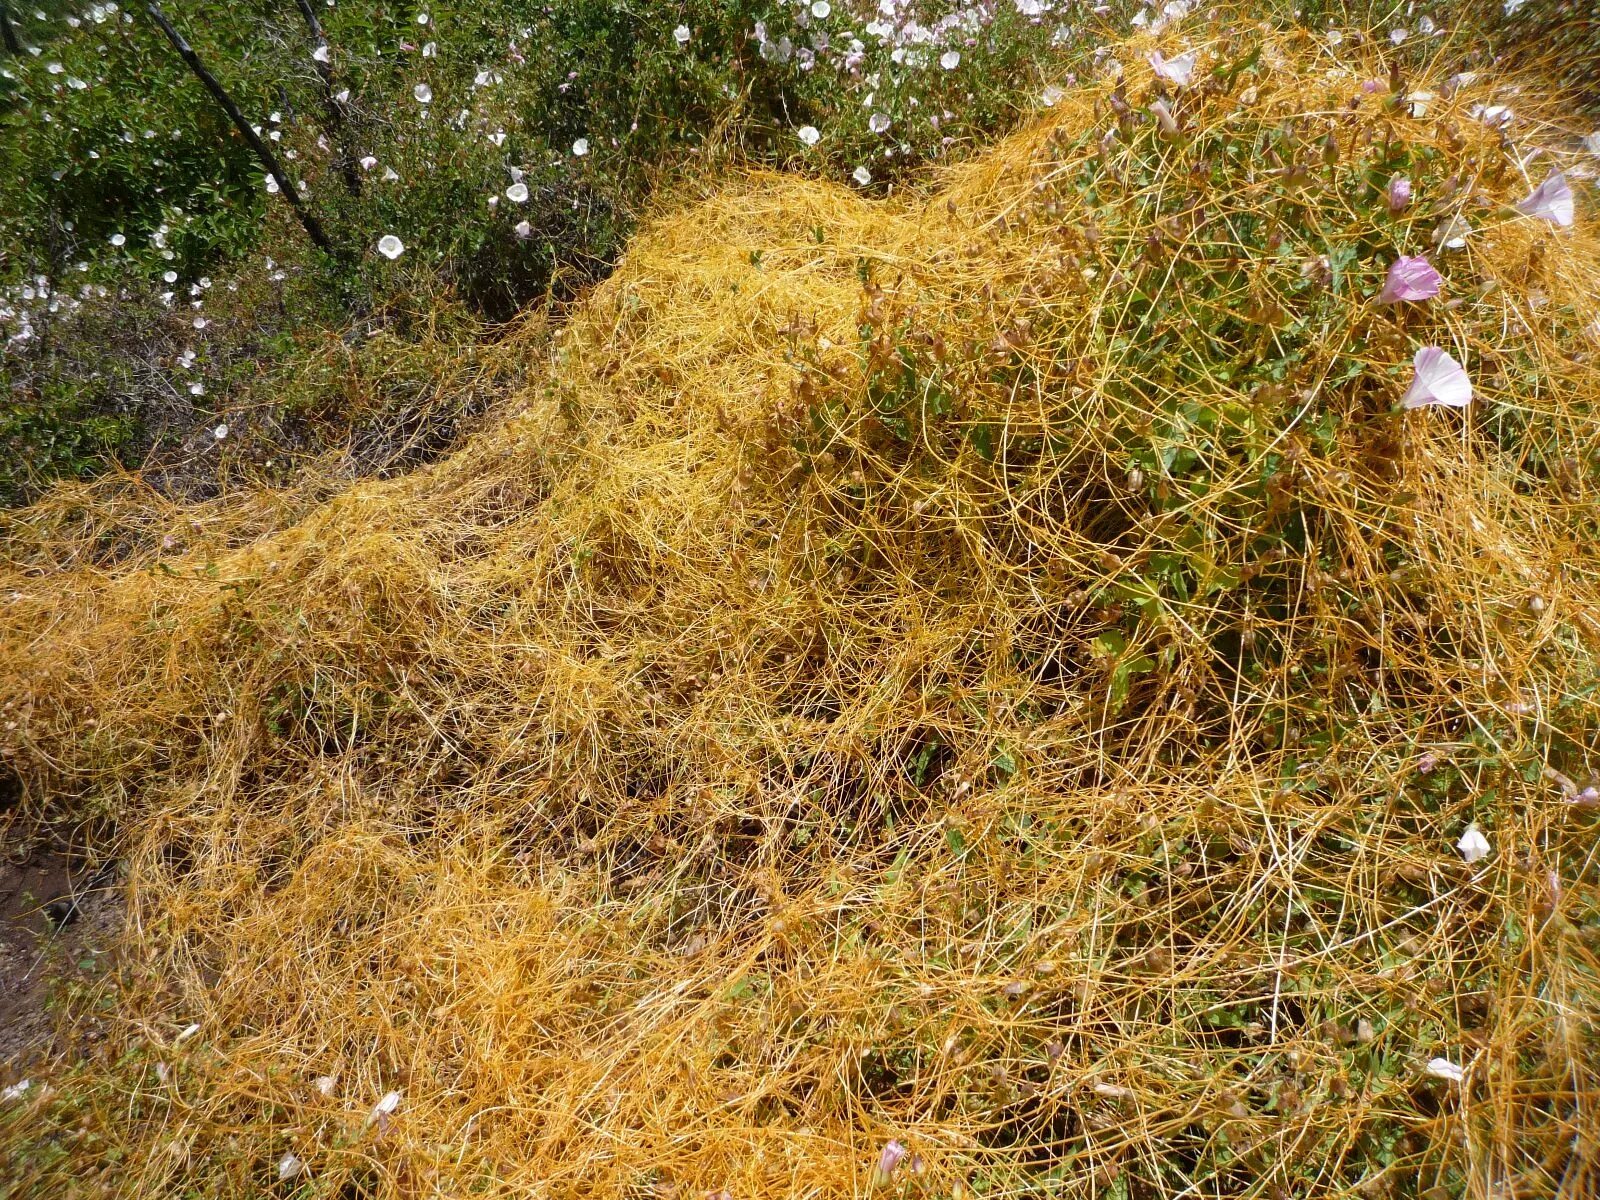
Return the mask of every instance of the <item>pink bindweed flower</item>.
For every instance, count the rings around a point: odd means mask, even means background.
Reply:
[[[1387,201],[1390,212],[1397,215],[1410,204],[1412,197],[1412,183],[1406,176],[1396,175],[1391,178],[1387,190]]]
[[[1472,400],[1472,389],[1470,380],[1461,364],[1441,348],[1436,346],[1427,346],[1418,350],[1414,358],[1415,376],[1411,385],[1402,398],[1402,405],[1407,409],[1434,406],[1464,407]]]
[[[1191,82],[1197,59],[1196,53],[1192,51],[1169,60],[1164,58],[1159,51],[1153,51],[1146,57],[1157,76],[1179,87],[1187,86]]]
[[[878,1176],[886,1182],[892,1178],[896,1170],[907,1154],[906,1148],[896,1140],[889,1140],[881,1152],[877,1167]]]
[[[1442,278],[1435,268],[1422,256],[1411,257],[1401,256],[1392,265],[1388,272],[1385,284],[1377,299],[1379,303],[1411,302],[1431,299],[1439,295]]]
[[[1517,210],[1529,216],[1550,221],[1559,226],[1571,226],[1574,221],[1574,196],[1564,174],[1558,170],[1552,172],[1529,196],[1516,205]]]

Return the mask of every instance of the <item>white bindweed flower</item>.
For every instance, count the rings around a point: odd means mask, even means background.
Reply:
[[[886,114],[875,112],[870,116],[868,124],[871,131],[876,134],[882,134],[888,131],[892,123],[891,118]]]
[[[31,1087],[31,1080],[24,1079],[0,1091],[0,1102],[8,1102],[18,1100],[24,1097]]]
[[[386,1116],[396,1112],[401,1100],[401,1093],[397,1091],[391,1091],[384,1096],[375,1106],[373,1110],[373,1116]]]
[[[1558,170],[1551,172],[1541,184],[1527,197],[1516,205],[1517,210],[1531,217],[1546,220],[1563,227],[1571,226],[1574,221],[1574,196],[1564,174]]]
[[[216,440],[220,441],[226,438],[229,432],[229,427],[225,424],[219,424],[213,431],[213,435]],[[183,1040],[184,1035],[180,1035],[178,1040]]]
[[[953,70],[959,66],[961,59],[960,51],[954,50],[948,50],[941,55],[940,62],[941,67],[946,70]]]
[[[1459,249],[1465,247],[1468,236],[1473,232],[1470,224],[1458,213],[1440,224],[1436,229],[1433,236],[1436,246],[1445,249]]]
[[[1489,841],[1476,822],[1471,822],[1457,843],[1457,848],[1467,865],[1474,864],[1491,854],[1491,847]]]
[[[398,259],[406,248],[400,238],[392,234],[388,234],[381,237],[377,244],[378,253],[391,260]]]
[[[674,29],[673,34],[674,39],[679,46],[684,46],[690,41],[692,36],[690,28],[686,25],[681,24]]]
[[[205,394],[205,388],[203,383],[197,381],[188,385],[188,393],[194,396],[201,396]]]
[[[804,125],[796,132],[800,141],[808,147],[816,145],[820,139],[820,133],[814,126]]]
[[[419,103],[426,104],[430,103],[433,98],[433,92],[430,86],[425,83],[418,83],[413,89],[413,94],[415,98]]]
[[[126,241],[125,235],[119,232],[112,235],[109,240],[111,245],[118,247],[125,245]]]
[[[1473,393],[1470,380],[1461,364],[1439,346],[1427,346],[1418,350],[1414,358],[1415,375],[1412,383],[1402,398],[1402,405],[1407,409],[1433,406],[1464,407],[1471,401]]]
[[[506,198],[516,203],[525,203],[529,198],[529,190],[526,184],[520,181],[508,186],[505,192]]]
[[[1595,131],[1583,137],[1582,143],[1587,151],[1596,157],[1600,157],[1600,131]]]
[[[1197,61],[1197,54],[1192,51],[1173,59],[1167,60],[1156,50],[1146,56],[1157,76],[1179,87],[1187,86],[1191,82]]]
[[[423,57],[428,58],[435,57],[437,52],[437,43],[429,40],[422,48],[421,53]]]
[[[386,182],[398,182],[400,178],[399,174],[391,167],[386,167],[381,178]]]
[[[1433,1077],[1457,1083],[1462,1082],[1465,1077],[1464,1069],[1447,1059],[1441,1057],[1437,1057],[1430,1060],[1426,1065],[1426,1073]]]
[[[378,161],[374,156],[367,155],[360,158],[359,163],[363,170],[370,170],[377,165]]]
[[[277,1174],[279,1182],[286,1182],[299,1176],[304,1168],[304,1164],[293,1152],[287,1152],[279,1160],[277,1166]]]
[[[325,45],[319,45],[313,51],[312,56],[315,61],[321,63],[326,64],[330,62],[331,58],[329,47]]]
[[[1041,93],[1039,98],[1042,105],[1047,108],[1053,107],[1060,102],[1064,95],[1062,88],[1052,85],[1046,87]]]
[[[268,194],[278,194],[280,190],[277,180],[274,176],[268,175],[265,179],[265,189]]]
[[[515,225],[513,231],[518,238],[524,240],[532,236],[532,228],[530,224],[527,220],[522,220]]]
[[[814,0],[810,7],[810,11],[814,17],[820,20],[825,19],[831,14],[831,3],[827,0]]]
[[[572,144],[572,153],[576,156],[581,157],[585,156],[589,153],[590,147],[588,140],[585,138],[579,138]]]
[[[866,166],[862,165],[855,168],[852,174],[852,179],[858,184],[862,186],[868,185],[871,181],[872,177],[870,172]]]

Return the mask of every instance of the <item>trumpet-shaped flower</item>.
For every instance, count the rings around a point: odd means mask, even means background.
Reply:
[[[1379,303],[1411,302],[1431,299],[1439,295],[1442,278],[1435,268],[1422,256],[1410,257],[1402,256],[1394,262],[1389,270],[1384,287],[1377,297]]]
[[[1565,177],[1561,171],[1552,171],[1531,194],[1515,206],[1519,211],[1532,217],[1549,221],[1559,226],[1571,226],[1574,221],[1574,195]]]
[[[1440,405],[1452,407],[1464,407],[1472,400],[1472,389],[1470,380],[1461,364],[1439,346],[1427,346],[1418,350],[1414,358],[1415,377],[1401,401],[1405,408],[1416,408]]]
[[[1427,1073],[1431,1076],[1453,1082],[1462,1082],[1466,1076],[1463,1068],[1447,1059],[1441,1057],[1437,1057],[1430,1060],[1426,1066]]]
[[[1179,87],[1187,86],[1192,80],[1197,60],[1197,53],[1191,51],[1172,59],[1167,59],[1158,51],[1153,51],[1146,57],[1157,76]]]
[[[1470,865],[1479,861],[1491,854],[1491,847],[1489,841],[1476,822],[1469,824],[1457,844],[1457,848],[1465,862]]]
[[[892,1178],[896,1170],[907,1155],[906,1148],[896,1140],[891,1140],[883,1147],[877,1166],[878,1176],[885,1182]]]

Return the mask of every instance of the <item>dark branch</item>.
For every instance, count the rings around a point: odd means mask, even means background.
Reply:
[[[7,4],[0,3],[0,41],[13,56],[21,57],[24,51],[11,20]]]
[[[313,244],[331,255],[337,253],[314,215],[309,212],[276,157],[222,86],[206,68],[188,42],[172,25],[154,0],[146,4],[147,11],[196,77],[222,108],[278,186],[280,192],[292,208]]]

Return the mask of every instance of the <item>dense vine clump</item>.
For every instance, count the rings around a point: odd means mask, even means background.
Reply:
[[[120,817],[133,922],[111,1058],[80,1067],[27,1109],[35,1129],[82,1128],[73,1171],[153,1192],[203,1174],[213,1195],[284,1183],[365,1194],[852,1195],[876,1186],[926,1195],[1577,1194],[1599,1095],[1595,789],[1600,579],[1592,554],[1600,457],[1600,246],[1579,153],[1525,101],[1507,126],[1489,78],[1396,79],[1378,47],[1248,33],[1175,45],[1169,32],[1108,51],[1097,76],[925,198],[876,202],[835,186],[760,174],[648,229],[560,334],[533,384],[500,421],[436,465],[314,503],[293,495],[161,509],[114,485],[63,490],[11,518],[0,597],[0,750],[36,812],[46,788],[91,798]]]

